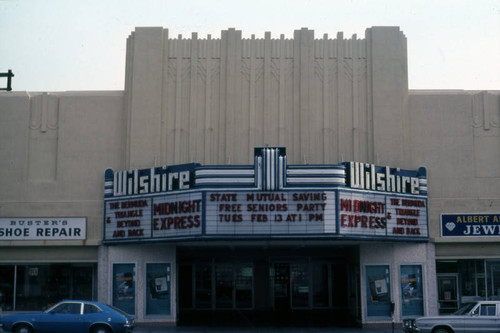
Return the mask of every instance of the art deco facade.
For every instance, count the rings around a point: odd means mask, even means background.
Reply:
[[[193,34],[189,39],[169,36],[167,29],[159,28],[136,28],[127,41],[125,91],[81,92],[0,92],[0,305],[4,311],[37,310],[61,298],[91,298],[116,304],[136,314],[137,320],[181,323],[194,317],[220,320],[243,313],[252,321],[287,323],[293,318],[334,318],[348,318],[349,324],[382,325],[391,323],[390,303],[395,303],[395,320],[399,323],[404,317],[448,312],[471,299],[499,299],[500,237],[500,93],[496,91],[464,91],[408,90],[406,36],[396,27],[367,28],[364,39],[342,35],[318,37],[309,29],[296,30],[292,39],[265,37],[244,39],[239,30],[222,31],[220,39]],[[211,198],[228,198],[233,206],[212,206],[221,214],[225,208],[229,221],[252,225],[252,215],[269,216],[268,207],[250,208],[251,193],[265,198],[286,199],[287,211],[331,207],[331,215],[323,218],[324,230],[310,235],[287,232],[230,235],[209,229],[219,215],[210,216]],[[159,211],[186,203],[199,205],[199,218],[191,217],[191,225],[200,229],[192,234],[141,238],[142,232],[129,232],[147,224],[153,235],[155,211],[146,217],[146,208],[162,201]],[[384,234],[364,233],[342,219],[342,210],[355,201],[390,204],[406,201],[407,207],[358,210],[351,219],[389,218],[391,208],[400,215],[393,230],[385,224]],[[145,170],[164,167],[166,188],[146,192]],[[381,181],[391,177],[414,187],[415,193],[381,187]],[[363,186],[351,186],[348,180],[355,164],[364,169]],[[131,190],[119,198],[117,183],[121,170]],[[273,169],[278,178],[267,183],[263,182]],[[128,236],[113,240],[113,231]],[[190,216],[178,216],[178,227]],[[334,176],[340,174],[345,183],[337,183]]]

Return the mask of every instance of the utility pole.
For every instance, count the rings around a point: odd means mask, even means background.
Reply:
[[[9,69],[7,73],[0,73],[0,77],[7,77],[7,87],[5,88],[0,88],[0,91],[4,90],[9,91],[13,90],[12,89],[11,82],[12,84],[12,77],[14,77],[13,71]]]

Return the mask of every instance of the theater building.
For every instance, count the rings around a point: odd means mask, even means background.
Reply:
[[[408,89],[406,36],[396,27],[367,28],[364,39],[342,35],[315,37],[313,31],[305,28],[295,31],[292,39],[252,36],[246,40],[236,29],[222,31],[220,38],[171,37],[165,28],[136,28],[127,41],[125,91],[85,92],[0,92],[0,306],[3,312],[39,310],[65,297],[102,300],[135,314],[138,322],[223,324],[388,326],[405,318],[449,312],[470,300],[500,298],[500,91],[416,91]]]

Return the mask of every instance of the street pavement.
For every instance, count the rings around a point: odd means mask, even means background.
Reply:
[[[402,330],[397,328],[394,329],[390,328],[379,329],[369,328],[349,328],[327,327],[245,327],[234,327],[222,326],[218,327],[210,326],[197,326],[193,327],[189,326],[163,326],[147,324],[142,324],[135,327],[133,333],[140,333],[212,333],[264,333],[331,333],[390,333],[394,332],[398,333],[402,333]]]

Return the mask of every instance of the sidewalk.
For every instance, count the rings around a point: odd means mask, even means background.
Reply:
[[[171,326],[137,325],[134,329],[133,333],[166,333],[170,332],[189,333],[217,333],[221,332],[226,333],[277,333],[340,333],[393,333],[392,328],[384,329],[339,328],[335,327],[319,327],[315,328],[307,327],[229,327],[225,326],[217,327],[212,326],[202,327],[188,327],[184,326],[180,327]],[[401,333],[402,329],[395,328],[393,332]]]

